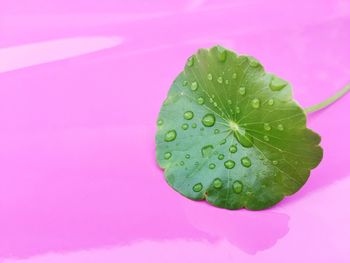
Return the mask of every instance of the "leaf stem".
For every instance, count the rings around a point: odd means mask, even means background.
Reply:
[[[304,108],[305,113],[309,113],[317,111],[327,107],[342,97],[348,92],[350,91],[350,83],[344,87],[333,95],[320,103],[313,105],[309,107]]]

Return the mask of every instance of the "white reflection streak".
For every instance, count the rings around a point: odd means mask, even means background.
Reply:
[[[0,48],[0,73],[11,71],[40,64],[57,61],[90,53],[117,46],[123,42],[122,38],[115,36],[106,37],[102,36],[95,36],[91,37],[76,37],[52,40],[4,48]]]

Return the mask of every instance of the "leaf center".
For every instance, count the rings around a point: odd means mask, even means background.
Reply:
[[[231,120],[229,121],[228,122],[229,126],[232,131],[238,131],[239,130],[239,126],[238,125],[235,121]]]

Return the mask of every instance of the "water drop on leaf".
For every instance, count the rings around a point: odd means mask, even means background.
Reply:
[[[252,100],[251,103],[252,107],[256,109],[260,107],[260,100],[256,98]]]
[[[200,96],[197,100],[197,103],[200,105],[204,104],[204,99],[201,97]]]
[[[245,87],[241,87],[239,88],[239,92],[241,95],[245,95],[246,91]]]
[[[244,147],[249,148],[253,146],[253,139],[250,135],[246,133],[247,134],[242,134],[238,131],[235,130],[234,133],[234,135],[238,142]]]
[[[183,116],[186,120],[191,120],[194,116],[193,112],[191,111],[186,111]]]
[[[270,131],[271,129],[271,128],[270,124],[266,123],[264,123],[264,128],[266,131]]]
[[[165,135],[164,141],[169,142],[174,141],[176,138],[177,134],[175,130],[169,130]]]
[[[234,168],[235,164],[236,163],[232,160],[228,160],[224,162],[224,164],[225,168],[230,169]]]
[[[218,49],[218,55],[219,61],[224,62],[226,59],[227,54],[226,53],[226,49],[222,48],[223,47],[218,46],[217,51]]]
[[[241,160],[241,164],[245,167],[247,167],[247,168],[251,166],[251,160],[247,157],[243,157]]]
[[[203,146],[201,150],[202,157],[207,158],[211,156],[214,148],[213,145],[205,145],[207,146]]]
[[[234,192],[238,194],[242,192],[243,188],[243,184],[239,181],[237,180],[233,182],[233,188]]]
[[[207,127],[212,127],[215,123],[216,119],[214,115],[210,113],[206,114],[202,119],[202,124]]]
[[[221,179],[217,178],[213,181],[213,184],[214,188],[219,189],[221,188],[223,184]]]
[[[226,143],[226,139],[224,139],[220,141],[220,145],[224,145]]]
[[[255,67],[254,68],[259,66],[260,64],[258,61],[252,58],[251,57],[249,64],[251,67]]]
[[[275,76],[273,76],[270,83],[270,89],[273,91],[278,91],[282,90],[285,86],[287,86],[288,83],[285,81]]]
[[[189,59],[188,57],[187,64],[187,66],[190,67],[192,67],[194,63],[194,58],[192,55]]]
[[[198,85],[196,81],[195,81],[191,83],[191,89],[192,91],[196,91],[198,89]]]
[[[162,121],[164,120],[160,119],[157,121],[157,124],[158,126],[162,126],[164,122]]]
[[[284,129],[284,126],[282,124],[278,124],[277,129],[281,131],[285,130]]]
[[[192,189],[193,189],[194,192],[200,192],[202,190],[203,186],[201,183],[198,183],[194,185]]]
[[[219,160],[222,160],[226,157],[222,154],[219,154],[218,157]]]
[[[164,159],[169,160],[172,156],[173,155],[169,152],[166,152],[164,155]]]
[[[236,153],[237,151],[237,146],[235,145],[231,145],[229,149],[230,153]]]
[[[216,165],[214,163],[210,163],[209,165],[209,169],[215,169]]]

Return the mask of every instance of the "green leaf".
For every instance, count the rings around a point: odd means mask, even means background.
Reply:
[[[238,55],[217,45],[210,49],[201,49],[187,61],[184,71],[176,78],[160,111],[156,138],[157,150],[157,160],[160,166],[165,169],[165,176],[168,184],[181,194],[191,199],[198,200],[206,199],[210,204],[229,209],[238,209],[243,207],[253,210],[268,208],[300,189],[309,177],[310,171],[318,165],[322,158],[323,152],[320,146],[320,136],[306,127],[306,113],[292,98],[291,88],[288,82],[272,74],[265,72],[263,66],[253,57]]]

